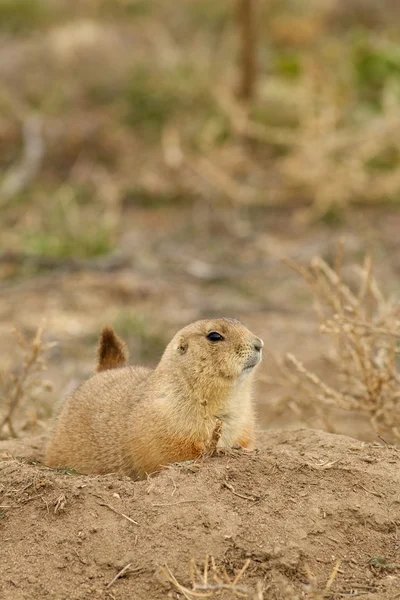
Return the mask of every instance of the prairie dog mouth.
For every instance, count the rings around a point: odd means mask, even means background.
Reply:
[[[252,358],[248,360],[250,361],[243,367],[243,371],[251,370],[252,369],[261,361],[262,357],[262,352],[260,351],[257,355],[250,357]]]

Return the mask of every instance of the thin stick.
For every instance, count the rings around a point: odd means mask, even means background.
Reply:
[[[190,565],[190,577],[192,585],[192,588],[195,589],[196,585],[196,576],[197,566],[195,562],[194,558],[191,558]]]
[[[231,491],[234,495],[247,500],[254,501],[258,500],[258,498],[251,496],[249,496],[236,492],[232,485],[231,486],[228,482],[224,481],[222,485]]]
[[[368,493],[381,498],[384,498],[385,496],[384,494],[370,490],[364,487],[363,485],[359,484],[362,489]]]
[[[171,503],[152,503],[152,506],[157,507],[173,506],[185,503],[201,503],[205,501],[201,500],[194,499],[192,500],[183,500]]]
[[[115,509],[110,505],[106,503],[99,503],[100,506],[103,506],[107,507],[115,513],[123,517],[129,521],[136,525],[138,525],[140,524],[125,514],[120,512]]]
[[[109,583],[106,587],[106,589],[108,589],[121,577],[126,573],[131,566],[131,563],[129,563],[122,569],[117,574]]]
[[[400,450],[395,446],[388,443],[382,436],[378,434],[377,437],[382,441],[383,441],[387,448],[388,448],[397,452],[399,452]]]

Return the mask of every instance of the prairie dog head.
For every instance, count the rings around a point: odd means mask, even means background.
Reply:
[[[197,386],[203,386],[206,380],[211,387],[215,383],[231,385],[242,381],[255,370],[256,366],[261,362],[263,341],[250,331],[239,321],[227,318],[204,320],[197,321],[185,327],[177,333],[167,347],[160,362],[160,366],[168,366],[168,369],[181,374],[192,387],[194,391]]]

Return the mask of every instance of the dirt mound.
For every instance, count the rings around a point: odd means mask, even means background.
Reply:
[[[230,587],[226,575],[233,580],[243,566],[248,566],[235,585],[248,597],[292,600],[305,596],[317,598],[317,590],[323,591],[336,566],[338,570],[327,596],[334,598],[361,596],[367,599],[394,599],[400,590],[400,552],[396,529],[400,524],[400,452],[383,445],[364,444],[353,439],[311,430],[265,431],[260,437],[259,450],[251,454],[235,452],[199,463],[174,466],[158,476],[142,482],[114,476],[81,476],[68,471],[52,470],[34,462],[40,459],[43,442],[41,438],[0,443],[0,517],[1,563],[0,598],[16,600],[47,598],[75,600],[112,598],[145,600],[183,597],[177,586],[192,588],[190,562],[193,558],[203,573],[206,554],[213,556],[219,576],[216,581],[210,558],[207,587]],[[168,582],[160,567],[166,564],[178,583]],[[234,598],[233,589],[224,589],[219,598]]]

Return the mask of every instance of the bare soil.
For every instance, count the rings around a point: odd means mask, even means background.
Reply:
[[[260,433],[259,448],[255,453],[232,452],[225,456],[174,466],[147,481],[135,482],[124,476],[86,476],[50,469],[40,464],[45,436],[0,442],[0,515],[1,565],[0,598],[14,600],[48,598],[63,600],[104,599],[158,599],[182,597],[160,571],[166,564],[179,583],[190,588],[190,558],[202,569],[206,555],[213,556],[216,565],[233,579],[249,558],[250,564],[238,583],[248,591],[263,583],[264,598],[291,600],[322,594],[335,566],[341,561],[336,577],[325,597],[336,598],[395,599],[400,591],[400,542],[397,532],[400,522],[400,452],[384,444],[370,444],[347,437],[309,429],[275,430]],[[234,598],[232,591],[224,591],[220,598]],[[124,573],[111,584],[116,575],[129,565]]]

